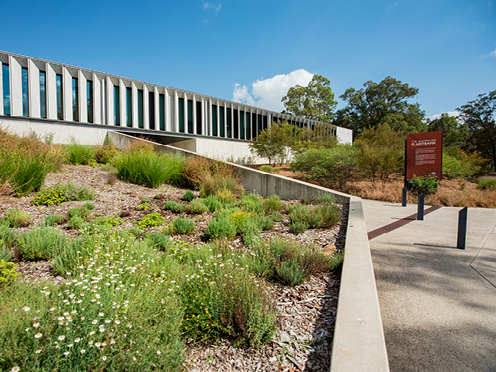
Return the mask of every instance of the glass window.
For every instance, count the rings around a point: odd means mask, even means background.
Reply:
[[[252,113],[251,120],[252,134],[252,138],[255,138],[257,135],[257,115],[254,113]]]
[[[226,117],[227,115],[227,136],[228,138],[232,138],[232,122],[231,109],[229,108],[227,108]]]
[[[143,94],[143,90],[139,90],[137,91],[138,105],[138,127],[140,128],[144,128],[144,114],[143,109],[144,103],[143,98],[144,100]]]
[[[239,111],[235,109],[234,111],[233,109],[234,115],[234,123],[233,127],[234,137],[235,139],[239,139],[239,117],[238,115]]]
[[[212,136],[217,136],[218,134],[218,129],[217,131],[218,124],[217,107],[216,105],[212,105]]]
[[[78,79],[73,77],[72,80],[72,93],[73,113],[73,120],[78,122],[79,118],[78,95]]]
[[[264,130],[268,128],[268,117],[264,115],[263,118],[263,128]]]
[[[155,129],[155,96],[154,92],[149,92],[149,101],[148,99],[149,107],[149,129]]]
[[[223,107],[219,107],[219,125],[220,131],[219,129],[220,135],[220,137],[225,137],[225,108]]]
[[[193,102],[192,100],[188,100],[187,103],[187,113],[188,129],[188,133],[192,134],[193,132]]]
[[[177,130],[177,128],[175,128],[175,99],[173,95],[169,96],[169,108],[170,124],[173,131]],[[165,122],[164,124],[164,129],[165,127]]]
[[[251,117],[250,113],[247,112],[246,115],[246,139],[249,140],[251,139],[251,124],[250,126],[251,120],[250,122]]]
[[[29,98],[28,77],[28,69],[23,67],[22,70],[22,98],[23,116],[29,116]]]
[[[133,112],[132,103],[132,89],[130,88],[126,88],[126,121],[127,127],[132,127],[132,123],[133,119],[132,116]]]
[[[262,115],[259,114],[258,117],[258,133],[257,135],[261,133],[259,132],[261,132],[263,128],[262,123]]]
[[[165,131],[165,95],[163,94],[159,94],[159,108],[160,126],[160,130]]]
[[[245,115],[244,111],[240,111],[240,117],[239,115],[240,123],[240,139],[245,139]]]
[[[47,100],[46,93],[46,72],[44,71],[40,71],[39,73],[40,89],[40,114],[42,118],[47,118],[46,104]]]
[[[114,125],[119,126],[120,126],[120,91],[119,86],[114,86]]]
[[[93,123],[93,82],[89,80],[87,82],[87,122],[89,123]]]
[[[63,110],[63,92],[62,75],[57,73],[56,78],[56,86],[57,106],[57,116],[58,120],[62,120],[64,119]]]
[[[178,108],[179,132],[184,133],[185,131],[185,127],[184,108],[184,100],[183,98],[179,98],[178,101]]]
[[[4,114],[5,115],[10,115],[10,86],[9,69],[9,65],[7,64],[2,64],[2,71],[3,79],[2,80],[3,90]]]
[[[201,101],[197,101],[196,104],[196,122],[197,134],[202,134],[202,105]]]

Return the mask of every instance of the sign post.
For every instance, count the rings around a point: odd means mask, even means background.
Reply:
[[[420,177],[424,176],[436,178],[439,182],[442,178],[442,131],[435,131],[437,132],[417,133],[407,135],[405,154],[406,163],[405,178],[405,184],[408,180],[412,180],[415,176]]]

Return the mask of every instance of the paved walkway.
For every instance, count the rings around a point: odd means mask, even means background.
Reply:
[[[463,371],[496,372],[496,209],[468,209],[467,249],[461,250],[456,248],[458,212],[461,208],[444,207],[440,208],[426,207],[425,221],[416,221],[413,216],[417,210],[416,204],[402,208],[400,204],[363,200],[364,209],[372,256],[391,371],[445,371],[454,372]]]

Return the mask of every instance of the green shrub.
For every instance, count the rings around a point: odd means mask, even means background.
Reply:
[[[108,216],[106,217],[99,217],[94,220],[94,223],[98,225],[104,225],[114,227],[121,225],[123,222],[121,218],[116,216]]]
[[[264,211],[265,209],[266,213],[273,212],[277,212],[283,209],[284,205],[284,203],[280,201],[280,197],[275,194],[263,200]]]
[[[70,138],[70,144],[65,147],[67,155],[67,160],[69,164],[78,165],[95,165],[95,156],[93,147],[77,144],[74,138]]]
[[[166,182],[177,184],[181,183],[183,170],[185,162],[184,158],[179,156],[164,154],[158,154],[154,152],[132,152],[130,153],[124,153],[115,157],[112,162],[117,171],[117,175],[120,179],[147,187],[156,188]]]
[[[59,230],[41,226],[41,227],[30,229],[29,231],[19,234],[17,243],[20,248],[20,255],[22,259],[26,261],[45,260],[51,259],[64,249],[67,243],[66,239]]]
[[[182,217],[179,217],[172,221],[168,227],[169,231],[169,233],[172,233],[184,235],[188,235],[194,232],[195,228],[195,224],[193,220]]]
[[[169,200],[165,203],[164,208],[165,210],[169,210],[175,213],[182,213],[185,209],[186,206],[180,203],[170,200]]]
[[[1,259],[0,262],[0,288],[9,284],[16,280],[17,276],[22,275],[19,273],[17,273],[15,268],[19,266],[17,265],[12,262],[7,262],[3,259]]]
[[[194,199],[186,208],[186,210],[190,213],[197,214],[201,214],[209,211],[209,209],[202,199]]]
[[[479,189],[484,190],[496,190],[496,178],[482,177],[476,180],[477,186]]]
[[[231,190],[230,190],[226,188],[219,190],[215,193],[215,197],[225,206],[229,206],[233,205],[236,199],[236,197]]]
[[[110,143],[109,143],[101,145],[95,148],[94,149],[94,154],[96,162],[100,164],[106,164],[110,163],[112,159],[120,153],[120,150],[114,145]]]
[[[89,202],[86,203],[85,204],[84,202],[83,207],[91,211],[92,210],[94,209],[94,204],[93,204]]]
[[[263,199],[259,196],[254,194],[250,194],[243,197],[241,203],[241,207],[245,210],[249,212],[253,212],[257,214],[261,213],[264,209]]]
[[[205,198],[200,199],[203,200],[205,204],[208,208],[209,212],[213,213],[214,212],[219,210],[223,208],[222,202],[217,199],[214,195],[210,195]]]
[[[334,200],[335,201],[333,196],[329,194],[322,194],[315,198],[315,202],[318,204],[334,204]]]
[[[308,228],[316,228],[321,227],[324,223],[324,217],[319,209],[301,205],[302,204],[294,204],[289,209],[289,219],[290,223],[302,223],[308,226]]]
[[[234,222],[226,218],[220,219],[212,219],[209,223],[205,232],[208,238],[209,239],[232,238],[236,235],[237,231],[236,226]]]
[[[44,205],[48,206],[57,205],[69,201],[79,201],[92,200],[96,198],[97,194],[91,187],[84,185],[81,186],[70,183],[62,185],[55,185],[49,188],[46,188],[37,193],[31,203],[34,205]]]
[[[295,222],[291,222],[289,225],[289,231],[295,234],[299,234],[305,232],[309,227],[305,222],[297,221]]]
[[[206,197],[210,195],[215,195],[219,199],[219,194],[223,193],[233,195],[229,198],[234,198],[237,196],[242,196],[244,193],[244,189],[239,180],[234,174],[225,174],[213,175],[209,173],[204,176],[201,182],[200,189],[200,197]]]
[[[264,165],[260,166],[259,170],[263,172],[272,173],[273,173],[274,168],[270,165]]]
[[[270,216],[271,219],[275,222],[282,222],[284,218],[283,214],[279,212],[273,212]]]
[[[323,204],[317,205],[314,209],[314,213],[322,217],[322,221],[318,227],[323,228],[327,228],[333,226],[338,223],[341,217],[341,211],[339,207],[334,204],[329,204],[325,203],[327,204]]]
[[[337,187],[341,189],[346,189],[347,182],[353,180],[357,173],[357,166],[356,149],[351,145],[338,145],[329,149],[310,149],[302,153],[295,156],[294,160],[291,164],[293,170],[302,173],[303,177],[308,180],[317,182],[324,187]]]
[[[67,215],[68,218],[71,219],[74,217],[78,217],[82,219],[84,223],[85,222],[89,220],[91,216],[91,213],[89,209],[84,206],[80,206],[82,207],[74,207],[68,210]]]
[[[144,229],[150,227],[156,226],[160,226],[164,224],[166,220],[158,212],[154,212],[147,215],[143,217],[141,221],[136,222],[136,224],[140,229]]]
[[[415,194],[420,195],[421,193],[428,194],[429,194],[433,192],[437,189],[438,182],[439,183],[435,177],[418,177],[414,175],[414,176],[413,180],[411,180],[407,181],[412,185],[412,190]]]
[[[161,251],[166,251],[166,252],[174,247],[174,243],[170,237],[170,236],[164,233],[149,233],[151,234],[147,234],[146,239],[147,242],[156,249],[160,250]]]
[[[82,228],[86,221],[82,217],[78,216],[74,216],[70,218],[67,224],[67,227],[70,229],[78,230]]]
[[[292,259],[280,262],[280,263],[276,268],[276,273],[282,283],[290,286],[294,286],[301,283],[304,280],[306,272],[298,257],[293,257]]]
[[[6,220],[1,220],[0,223],[0,245],[2,244],[6,246],[8,248],[12,248],[15,244],[17,240],[17,234],[18,236],[17,230],[13,229],[10,228],[10,222]]]
[[[31,221],[32,218],[30,214],[19,209],[15,208],[11,208],[6,211],[4,215],[4,219],[9,223],[10,227],[17,228],[21,227],[28,226]]]
[[[182,200],[185,201],[191,202],[194,198],[194,195],[192,191],[191,190],[187,190],[182,197]]]
[[[6,244],[1,241],[0,242],[0,259],[3,260],[8,261],[11,259],[12,255],[11,251],[10,250],[7,246]]]
[[[58,225],[64,223],[65,219],[64,216],[57,214],[50,214],[44,218],[44,225],[47,226],[53,226]]]
[[[136,210],[141,211],[145,211],[149,209],[149,204],[147,203],[143,203],[141,204],[136,207]]]
[[[270,216],[256,215],[252,217],[252,218],[257,227],[262,231],[264,231],[272,229],[273,225],[273,221],[271,217]]]

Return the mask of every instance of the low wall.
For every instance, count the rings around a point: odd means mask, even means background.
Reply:
[[[270,174],[235,164],[230,164],[235,168],[242,183],[247,191],[256,193],[264,197],[277,194],[283,199],[298,199],[304,196],[316,196],[324,193],[333,195],[337,203],[349,204],[349,213],[345,247],[345,253],[341,279],[331,361],[331,372],[385,372],[389,371],[387,354],[373,269],[361,199],[353,196],[307,183],[282,176]],[[137,139],[131,136],[120,133],[108,131],[108,136],[118,148],[124,149]],[[159,151],[187,156],[200,156],[192,152],[165,145],[161,145],[150,142]]]

